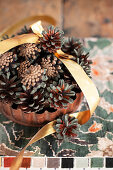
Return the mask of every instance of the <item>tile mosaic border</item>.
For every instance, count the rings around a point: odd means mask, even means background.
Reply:
[[[50,168],[82,168],[100,168],[113,168],[113,157],[90,157],[92,158],[86,157],[85,158],[79,157],[70,157],[72,158],[66,157],[24,157],[21,168],[43,168],[41,169]],[[0,168],[6,168],[10,167],[11,163],[14,158],[15,157],[4,156],[6,157],[1,156],[0,159]]]

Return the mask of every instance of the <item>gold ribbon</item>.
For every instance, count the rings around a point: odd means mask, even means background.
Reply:
[[[89,106],[89,110],[84,111],[70,114],[70,116],[73,116],[77,118],[79,123],[81,125],[87,122],[93,113],[97,106],[99,102],[99,95],[97,90],[94,84],[90,78],[89,78],[80,65],[79,65],[74,61],[70,60],[73,56],[65,54],[60,50],[58,50],[56,54],[55,52],[55,56],[59,58],[64,64],[67,68],[77,83],[81,89],[84,95],[85,96]],[[39,130],[36,134],[30,141],[21,151],[18,155],[14,160],[10,168],[10,170],[19,170],[19,168],[21,165],[23,157],[24,152],[28,146],[41,139],[55,132],[53,126],[56,120],[47,124]],[[19,36],[0,42],[0,54],[2,54],[12,48],[18,45],[25,43],[37,43],[40,35],[40,33],[35,34],[31,33],[33,34],[24,34],[23,36]]]
[[[33,23],[39,20],[44,21],[50,24],[55,26],[56,25],[56,21],[53,17],[45,15],[39,15],[37,16],[32,16],[25,18],[17,23],[11,26],[10,26],[4,30],[4,31],[0,33],[0,40],[2,40],[2,38],[5,34],[6,35],[10,36],[15,33],[15,30],[16,32],[19,28],[23,28],[21,27],[27,24]]]
[[[89,110],[84,111],[76,113],[69,114],[72,118],[73,116],[77,118],[79,123],[82,124],[86,123],[95,110],[98,104],[100,99],[99,100],[99,95],[97,89],[95,85],[90,78],[89,78],[80,65],[75,62],[76,61],[70,60],[74,57],[70,55],[68,55],[64,53],[60,50],[59,49],[55,55],[63,62],[63,63],[69,71],[79,86],[83,93],[87,101],[89,106]],[[66,57],[62,58],[63,54]]]
[[[24,153],[24,152],[28,146],[45,137],[55,132],[55,128],[54,130],[53,125],[55,122],[56,121],[53,121],[49,123],[40,129],[29,142],[21,151],[17,156],[12,163],[11,168],[10,166],[10,170],[19,170],[19,169],[21,165]]]
[[[28,34],[25,34],[17,36],[13,38],[8,39],[0,42],[0,54],[2,54],[11,49],[19,45],[26,43],[32,43],[30,42],[35,43],[37,43],[39,38],[36,34],[32,33]]]

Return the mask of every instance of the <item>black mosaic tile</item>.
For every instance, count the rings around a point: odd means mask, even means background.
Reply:
[[[113,168],[113,158],[106,158],[106,168]]]
[[[74,164],[74,159],[72,158],[62,158],[61,164],[61,168],[73,168]]]

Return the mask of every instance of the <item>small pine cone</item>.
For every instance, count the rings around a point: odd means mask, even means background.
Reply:
[[[66,140],[70,138],[71,137],[77,137],[77,135],[79,128],[80,124],[79,126],[78,121],[75,117],[71,117],[67,114],[64,115],[60,118],[57,119],[55,124],[54,127],[55,131],[56,129],[58,139],[62,139]]]
[[[19,56],[25,57],[26,60],[29,60],[36,59],[38,54],[41,50],[42,49],[38,48],[39,47],[35,44],[30,43],[26,43],[26,44],[21,45],[18,50],[19,50]]]
[[[8,73],[0,75],[0,101],[9,103],[13,103],[13,102],[15,103],[18,97],[17,92],[18,94],[21,90],[20,86],[20,82],[17,78],[17,76],[11,77],[10,73]]]
[[[46,75],[50,78],[59,77],[59,73],[62,73],[63,72],[62,68],[62,64],[60,60],[58,59],[53,55],[49,55],[45,58],[42,58],[42,60],[41,64],[42,68],[46,69]]]
[[[74,79],[70,74],[67,74],[67,71],[65,75],[64,73],[64,81],[70,85],[73,85],[74,87],[75,94],[76,93],[80,93],[81,91],[80,87],[78,85]],[[64,72],[65,74],[65,71]]]
[[[23,62],[22,62],[18,68],[17,67],[19,77],[22,77],[23,78],[27,70],[30,66],[30,62],[27,60]]]
[[[9,68],[16,68],[17,66],[17,64],[15,63],[17,59],[17,55],[12,52],[7,52],[3,54],[0,56],[0,72],[3,71],[4,71],[8,72],[9,70]]]
[[[47,80],[47,76],[45,76],[44,68],[43,70],[40,65],[35,65],[37,66],[32,65],[27,69],[26,73],[25,73],[23,78],[21,82],[22,82],[22,83],[27,89],[28,90],[32,87],[38,86],[39,87],[45,87],[46,85],[45,81]]]
[[[21,93],[19,97],[20,101],[18,101],[19,108],[26,113],[34,112],[37,113],[41,113],[39,112],[43,109],[44,103],[43,105],[44,99],[44,91],[42,89],[34,88],[32,89],[34,90],[30,90],[28,91],[23,85],[24,89],[24,93]]]
[[[85,54],[81,54],[81,52],[78,52],[78,57],[73,58],[73,60],[77,62],[83,69],[90,78],[91,69],[90,65],[92,62],[93,61],[89,60],[88,61],[89,53]]]
[[[81,64],[81,66],[89,77],[90,77],[91,68],[90,67],[91,62],[92,64],[91,60],[88,60],[89,54],[90,53],[84,54],[83,53],[82,46],[80,42],[76,39],[72,38],[68,38],[68,40],[66,40],[62,46],[62,51],[70,55],[73,55],[73,60],[79,64],[80,66]]]
[[[61,49],[64,53],[66,53],[70,55],[75,55],[76,51],[79,51],[77,50],[81,48],[81,44],[78,40],[78,39],[71,37],[73,38],[69,38],[66,40],[64,42]]]
[[[18,35],[27,34],[32,32],[31,28],[29,28],[25,25],[17,34]]]
[[[58,86],[56,82],[52,82],[54,83],[49,85],[51,86],[47,88],[48,92],[49,92],[48,96],[48,100],[50,104],[50,106],[56,108],[56,109],[61,108],[67,107],[69,103],[73,103],[74,100],[76,96],[74,91],[72,91],[72,89],[74,86],[64,82],[64,80],[59,80]],[[74,99],[72,98],[73,96],[74,98]]]
[[[2,35],[2,40],[1,41],[5,40],[10,38],[7,34],[3,36]]]
[[[44,50],[46,50],[50,52],[51,53],[53,52],[54,53],[59,49],[61,48],[62,40],[62,34],[64,33],[57,28],[53,28],[55,27],[52,26],[48,27],[47,33],[46,31],[44,31],[42,33],[43,37],[40,37],[39,39]]]

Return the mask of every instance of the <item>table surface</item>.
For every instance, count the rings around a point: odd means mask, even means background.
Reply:
[[[35,15],[40,15],[44,14],[49,15],[53,17],[57,20],[57,26],[58,26],[64,29],[65,35],[69,36],[82,37],[113,37],[113,0],[60,0],[10,0],[0,0],[0,31],[1,31],[6,28],[10,25],[12,25],[24,18]]]
[[[81,157],[100,156],[113,156],[113,39],[109,39],[101,38],[100,39],[94,38],[84,38],[83,41],[86,51],[90,51],[90,57],[93,61],[92,68],[92,79],[98,88],[99,92],[101,98],[100,103],[95,112],[89,121],[85,124],[81,126],[77,139],[70,139],[69,143],[62,140],[58,141],[55,134],[46,137],[33,144],[27,148],[25,155],[30,155],[39,156],[47,156],[51,157],[58,156],[71,156]],[[11,121],[1,114],[0,115],[0,155],[5,155],[14,156],[27,144],[30,139],[38,130],[37,128],[28,127],[22,126]],[[84,110],[88,104],[83,101],[80,109]]]

